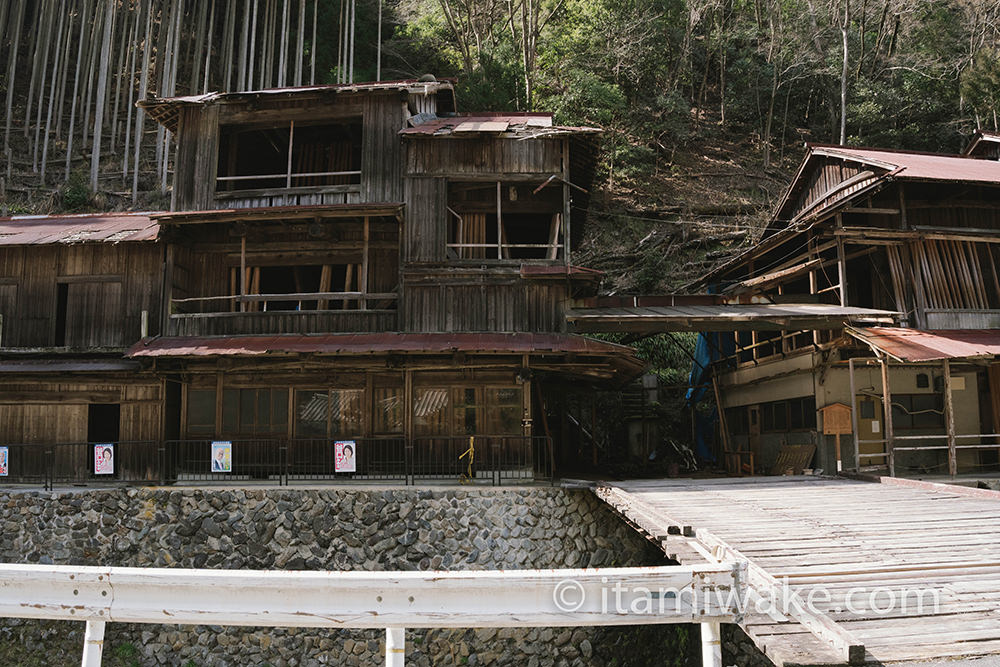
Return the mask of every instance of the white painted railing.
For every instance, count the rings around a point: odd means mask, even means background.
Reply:
[[[587,569],[460,572],[312,572],[168,569],[0,564],[0,616],[88,622],[82,663],[84,667],[100,666],[105,623],[112,622],[287,627],[386,628],[386,666],[403,665],[405,628],[528,627],[701,623],[705,666],[721,666],[719,635],[721,622],[738,622],[745,593],[745,567],[741,562],[716,565]]]

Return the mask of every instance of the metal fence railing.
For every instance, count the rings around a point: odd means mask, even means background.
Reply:
[[[552,477],[552,439],[540,436],[478,435],[474,436],[423,436],[408,440],[402,437],[356,437],[339,440],[325,438],[133,441],[100,443],[16,444],[0,446],[0,485],[41,485],[50,490],[55,485],[142,485],[265,484],[391,482],[412,484],[423,481],[436,481],[491,485],[550,481]]]

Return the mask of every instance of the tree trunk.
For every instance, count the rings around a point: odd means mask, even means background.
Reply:
[[[841,24],[842,44],[841,100],[840,136],[839,143],[843,146],[846,142],[847,88],[848,66],[848,30],[850,22],[850,9],[849,0],[844,0],[844,18]]]
[[[95,111],[94,123],[93,144],[91,156],[91,191],[96,193],[98,188],[98,177],[104,114],[105,110],[105,96],[107,85],[108,72],[110,67],[111,32],[113,20],[114,6],[113,1],[109,0],[104,21],[104,28],[96,97],[97,107]]]

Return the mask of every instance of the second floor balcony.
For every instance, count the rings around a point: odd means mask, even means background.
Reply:
[[[383,331],[395,329],[399,274],[398,219],[379,209],[347,207],[300,208],[209,212],[169,216],[163,220],[169,228],[165,282],[167,335],[184,336]],[[204,224],[182,224],[182,220]]]

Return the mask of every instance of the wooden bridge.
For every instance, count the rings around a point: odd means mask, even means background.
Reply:
[[[606,483],[595,490],[600,497],[677,561],[690,564],[737,558],[749,561],[750,602],[740,625],[757,647],[779,667],[798,665],[882,664],[904,661],[1000,655],[1000,493],[907,480],[882,478],[880,482],[798,476],[704,480],[680,479]]]

